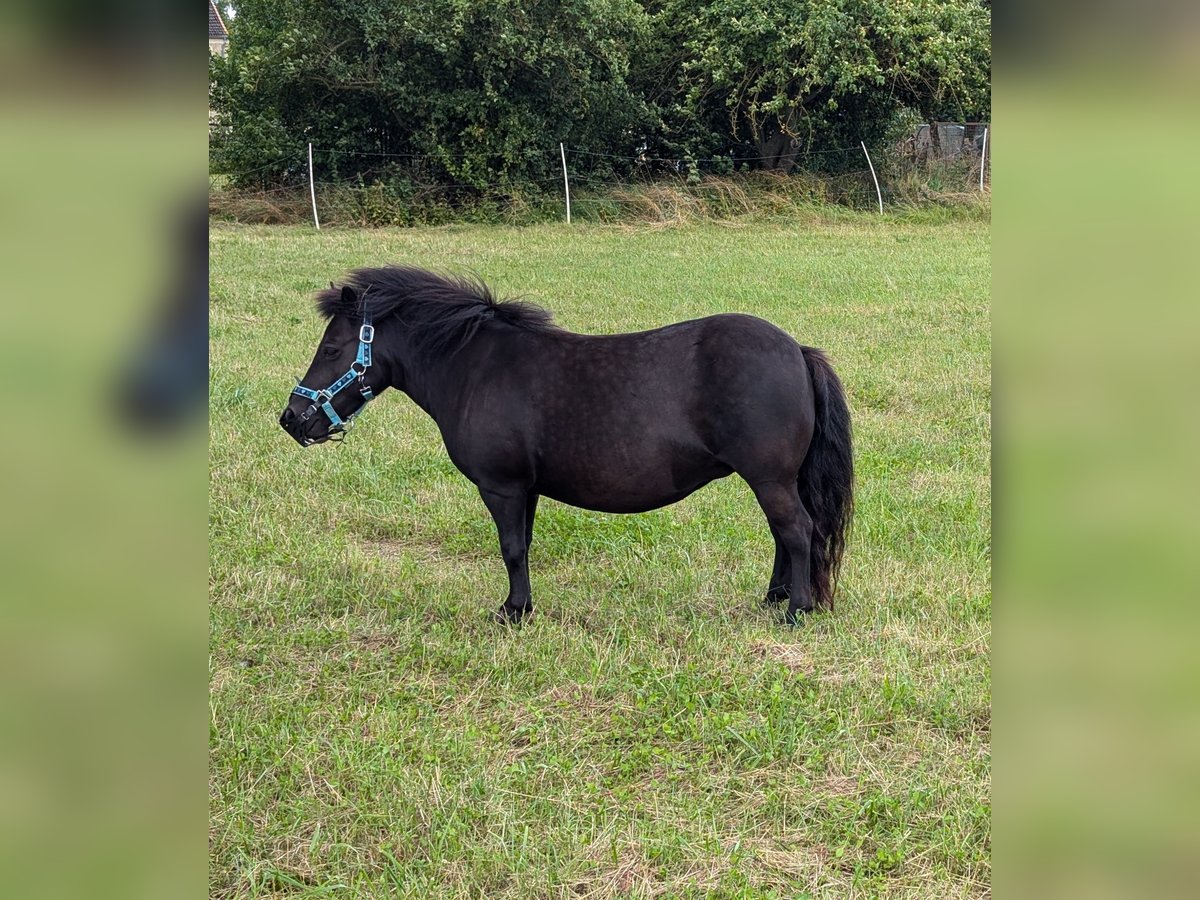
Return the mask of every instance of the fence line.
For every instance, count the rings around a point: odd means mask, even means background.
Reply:
[[[228,178],[235,179],[243,178],[248,175],[257,174],[271,168],[278,166],[283,163],[297,161],[302,158],[302,154],[298,153],[294,153],[289,155],[277,158],[269,162],[255,168],[239,172],[210,172],[210,180],[213,175],[222,175]]]
[[[270,188],[255,189],[249,193],[256,197],[263,197],[286,194],[305,196],[306,192],[303,183],[297,182],[291,184]],[[331,183],[317,181],[318,186],[327,186]],[[210,189],[215,187],[210,178]]]
[[[315,152],[353,156],[366,156],[392,158],[429,159],[440,160],[473,158],[475,154],[430,154],[396,153],[377,151],[367,151],[347,150],[336,148],[315,148]],[[527,159],[539,156],[554,156],[553,151],[541,151],[533,149],[528,149],[522,152]]]
[[[645,163],[664,163],[686,166],[714,164],[737,164],[775,159],[780,156],[742,156],[726,155],[710,157],[688,157],[684,155],[672,157],[614,154],[573,148],[568,152],[573,155]],[[451,160],[471,158],[474,154],[431,154],[349,150],[312,146],[312,153],[333,156],[387,158],[418,160],[430,160],[441,163]],[[861,145],[825,149],[797,151],[792,160],[793,166],[801,165],[805,159],[836,154],[858,153]],[[239,178],[266,170],[284,163],[303,159],[304,153],[298,152],[280,157],[255,168],[235,173],[217,173]],[[525,159],[549,156],[561,156],[550,150],[538,150],[530,148],[522,152]],[[916,136],[901,143],[913,143],[928,131],[928,126],[921,125]],[[939,123],[939,132],[949,126],[964,128],[963,123]],[[990,126],[982,124],[985,146]],[[554,177],[541,180],[547,183],[558,180]],[[475,187],[475,184],[461,184],[462,187]],[[539,180],[524,179],[526,183]],[[965,123],[973,126],[983,123]],[[981,157],[987,154],[985,149]]]
[[[861,203],[872,185],[880,213],[884,212],[884,174],[891,180],[886,185],[889,198],[925,190],[925,183],[906,181],[909,172],[932,173],[934,190],[946,190],[946,182],[965,176],[973,180],[978,165],[978,191],[984,192],[990,158],[989,125],[971,122],[972,131],[957,123],[938,123],[937,135],[941,141],[933,154],[927,144],[932,133],[928,126],[921,126],[911,138],[896,145],[878,148],[884,165],[878,172],[864,140],[858,146],[797,153],[793,161],[797,174],[811,174],[825,187],[833,188],[832,197],[839,202]],[[675,158],[611,154],[566,147],[561,141],[558,152],[567,223],[571,223],[571,205],[643,205],[654,200],[646,196],[618,197],[613,193],[674,185],[685,192],[704,187],[704,179],[746,173],[723,171],[703,173],[700,165],[750,163],[778,157],[737,157]],[[248,193],[247,199],[301,191],[300,179],[306,179],[314,226],[319,230],[318,187],[328,200],[328,190],[353,185],[354,181],[317,181],[313,159],[324,153],[326,159],[365,157],[386,159],[429,160],[445,168],[450,160],[467,158],[469,154],[426,154],[341,150],[307,145],[307,171],[302,171],[305,153],[286,154],[255,168],[236,173],[213,173],[211,187],[221,175],[237,181],[275,169],[294,183]],[[477,192],[484,197],[524,197],[534,202],[545,202],[546,196],[524,194],[527,187],[545,188],[560,179],[558,175],[496,183],[461,182],[424,184],[407,180],[412,197],[390,197],[387,201],[402,204],[442,192],[462,190]],[[676,169],[651,171],[638,166],[624,176],[610,177],[569,171],[568,154],[589,158],[673,164]],[[869,168],[835,172],[805,170],[806,159],[862,151]],[[592,191],[607,191],[607,197],[572,197],[572,181]],[[530,160],[553,153],[529,149],[522,156]],[[869,176],[870,180],[861,187],[855,186]],[[961,132],[959,143],[952,142]]]
[[[742,157],[726,156],[689,158],[685,156],[673,157],[635,156],[615,154],[573,148],[568,151],[571,155],[639,162],[669,163],[684,166],[721,163],[738,164],[780,158],[775,156]],[[445,160],[470,158],[471,154],[445,154],[386,153],[371,151],[356,151],[312,146],[312,153],[316,155],[324,154],[337,157],[363,157],[429,160],[444,164]],[[305,152],[299,151],[279,157],[255,168],[236,172],[214,172],[233,178],[240,178],[291,162],[304,160]],[[859,145],[821,150],[797,152],[792,160],[793,167],[800,167],[805,159],[812,157],[825,156],[837,153],[845,154],[858,153],[863,145],[861,141]],[[524,153],[526,158],[551,155],[557,157],[561,155],[552,152],[529,150]],[[524,183],[557,181],[557,176],[544,179],[523,179]],[[986,146],[990,127],[983,126],[983,140]],[[477,187],[471,183],[461,183],[461,187]],[[987,154],[985,149],[981,157]]]
[[[635,156],[612,154],[577,149],[573,149],[571,153],[591,157],[616,159],[639,162],[661,162],[687,164],[714,163],[730,163],[755,162],[779,159],[781,154],[767,156],[740,156],[730,155],[711,157],[689,157],[685,155],[676,157],[658,157],[642,155]],[[838,153],[856,152],[858,147],[847,147],[822,150],[795,151],[794,159]]]

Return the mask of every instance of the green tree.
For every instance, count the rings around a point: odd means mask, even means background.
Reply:
[[[655,85],[665,144],[675,142],[707,152],[744,145],[764,168],[789,172],[802,151],[878,139],[899,110],[911,108],[928,120],[982,116],[990,106],[990,8],[974,0],[651,0],[646,4],[654,25],[654,50],[645,56],[650,69],[637,73],[641,84]]]
[[[322,151],[317,165],[339,176],[380,170],[386,161],[403,162],[429,180],[474,186],[547,180],[556,173],[558,141],[600,154],[625,145],[650,122],[649,107],[628,85],[629,62],[649,36],[647,16],[635,0],[571,0],[523,2],[510,0],[240,0],[231,30],[230,53],[211,63],[212,104],[219,121],[213,148],[214,164],[228,171],[245,171],[266,165],[272,176],[286,175],[287,165],[270,166],[271,159],[298,158],[309,140]]]
[[[240,0],[231,27],[230,53],[210,63],[211,104],[219,119],[213,141],[214,167],[227,172],[255,171],[275,180],[299,174],[306,141],[316,146],[318,174],[335,177],[402,174],[417,181],[482,190],[485,186],[557,183],[557,142],[575,149],[574,172],[606,175],[629,165],[613,158],[645,155],[684,160],[696,157],[754,160],[759,167],[787,173],[803,153],[878,141],[903,113],[930,121],[986,117],[990,104],[990,5],[974,0],[405,0]],[[835,168],[838,155],[819,158]]]

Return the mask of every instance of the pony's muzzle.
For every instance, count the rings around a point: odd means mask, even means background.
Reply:
[[[316,438],[306,433],[312,424],[312,420],[301,416],[289,405],[283,412],[279,420],[280,427],[302,446],[309,446],[317,442]]]

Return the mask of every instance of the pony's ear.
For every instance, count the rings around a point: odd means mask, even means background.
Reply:
[[[357,307],[358,297],[353,288],[349,285],[343,285],[341,295],[341,303],[352,309]]]

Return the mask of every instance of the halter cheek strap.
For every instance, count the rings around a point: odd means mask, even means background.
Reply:
[[[298,384],[291,392],[313,401],[301,417],[302,424],[320,409],[329,419],[331,432],[346,432],[350,427],[354,419],[375,396],[365,381],[365,374],[372,364],[372,348],[375,332],[368,310],[364,310],[363,320],[359,333],[359,344],[356,359],[348,371],[329,386],[321,390],[314,390]],[[357,380],[362,402],[355,411],[343,419],[335,411],[332,404],[334,397]]]

